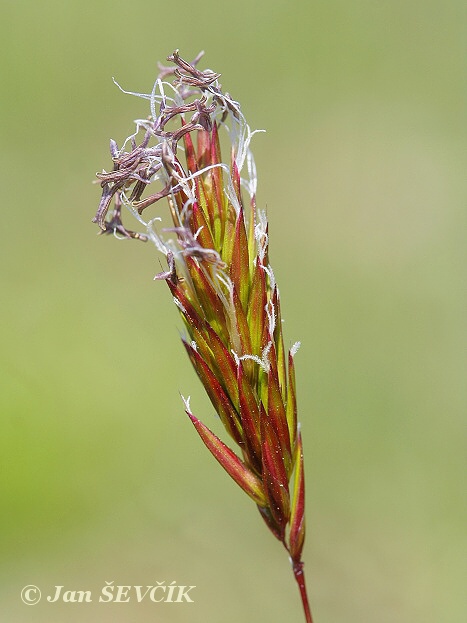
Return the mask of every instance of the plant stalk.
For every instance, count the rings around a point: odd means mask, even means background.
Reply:
[[[299,561],[300,562],[293,562],[293,570],[295,578],[299,588],[301,598],[305,616],[306,623],[313,623],[313,620],[309,603],[307,594],[304,571],[303,570],[303,562]]]

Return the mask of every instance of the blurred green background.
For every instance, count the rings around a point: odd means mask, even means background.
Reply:
[[[308,533],[304,559],[316,623],[465,621],[461,582],[465,552],[461,420],[466,410],[465,167],[465,131],[462,53],[466,18],[462,1],[278,0],[223,2],[100,1],[4,0],[1,5],[1,145],[2,197],[1,290],[0,579],[2,622],[278,622],[303,620],[298,595],[285,553],[266,529],[255,508],[208,455],[184,413],[179,393],[191,394],[193,411],[209,425],[215,418],[179,341],[180,321],[164,285],[151,281],[161,264],[151,246],[99,237],[92,222],[100,191],[91,183],[96,171],[109,167],[108,138],[120,141],[132,130],[132,120],[147,114],[146,102],[121,94],[110,79],[114,75],[125,88],[148,92],[157,73],[156,64],[178,47],[187,59],[206,49],[201,65],[222,72],[222,86],[240,101],[251,126],[268,130],[253,140],[259,178],[258,203],[269,210],[272,261],[281,290],[286,340],[303,342],[297,358],[299,401],[306,457]],[[125,586],[161,582],[196,585],[193,604],[40,604],[29,608],[20,601],[20,588],[33,583],[50,595],[55,585],[98,593],[106,580]]]

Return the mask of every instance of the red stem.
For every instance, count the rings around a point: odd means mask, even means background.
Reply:
[[[306,622],[307,623],[313,623],[313,620],[309,603],[307,593],[304,573],[303,568],[303,562],[299,561],[297,562],[293,562],[293,572],[299,588],[303,606]]]

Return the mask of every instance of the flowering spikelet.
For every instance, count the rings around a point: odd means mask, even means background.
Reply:
[[[257,179],[250,143],[253,134],[236,102],[221,90],[216,73],[195,68],[201,54],[191,64],[182,59],[176,51],[168,58],[176,67],[160,67],[160,74],[150,94],[131,93],[149,100],[151,114],[148,119],[137,120],[135,131],[120,148],[111,140],[112,171],[97,174],[102,186],[102,198],[94,220],[103,232],[151,242],[167,257],[168,270],[156,275],[155,279],[165,280],[182,317],[186,331],[183,343],[191,362],[237,451],[232,450],[191,412],[189,401],[185,401],[186,411],[205,445],[231,477],[256,504],[267,526],[288,550],[303,599],[307,621],[311,621],[305,590],[301,558],[305,534],[304,478],[302,444],[297,417],[294,358],[299,342],[286,353],[283,340],[279,293],[268,257],[268,226],[265,212],[257,208],[255,198]],[[155,220],[146,219],[146,209],[164,198],[168,201],[173,225],[162,235],[156,231]],[[144,228],[144,234],[128,230],[122,223],[122,206],[130,211]],[[231,152],[228,164],[222,160],[220,130],[228,132]],[[165,80],[172,74],[176,75],[173,84]]]

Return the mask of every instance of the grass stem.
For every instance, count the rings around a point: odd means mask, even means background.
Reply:
[[[303,570],[303,564],[301,561],[297,563],[293,563],[293,570],[295,578],[299,588],[301,598],[305,616],[306,623],[313,623],[313,620],[307,594],[304,571]]]

